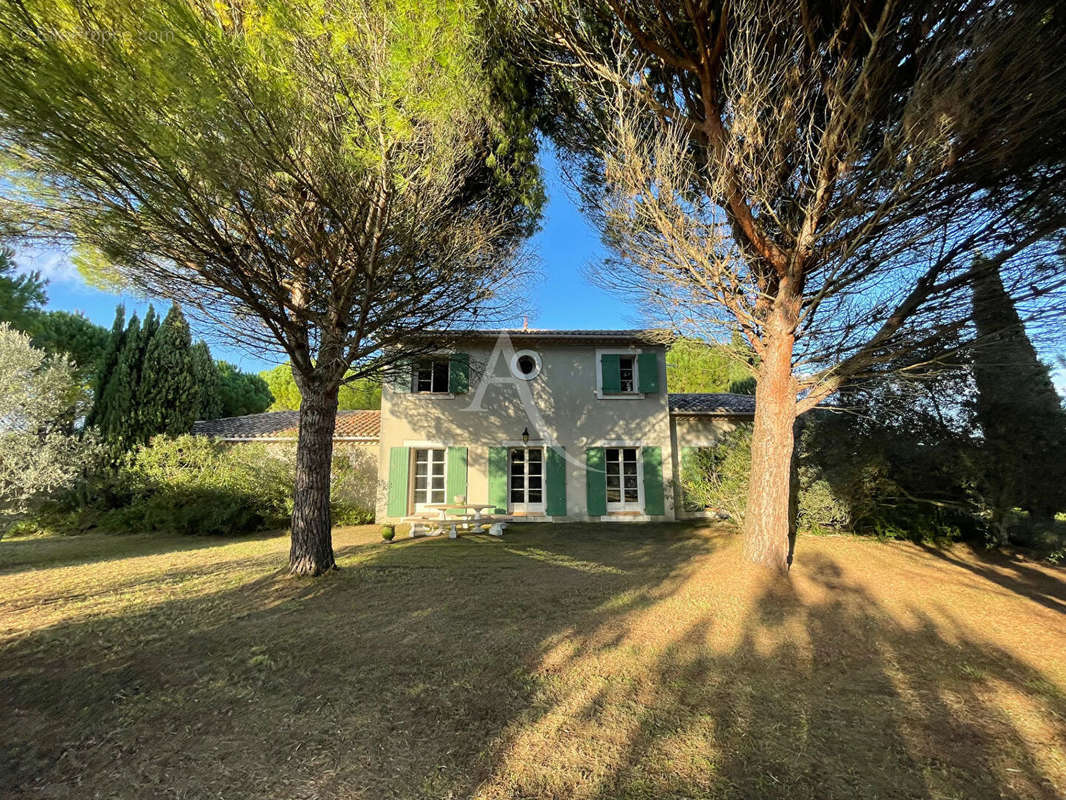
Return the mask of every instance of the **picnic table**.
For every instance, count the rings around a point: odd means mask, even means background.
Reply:
[[[460,503],[443,503],[423,506],[428,511],[438,512],[435,521],[419,515],[409,518],[415,522],[421,521],[425,523],[436,522],[436,532],[441,532],[448,528],[450,538],[457,538],[458,527],[481,528],[488,524],[488,533],[498,536],[502,535],[503,523],[506,518],[482,514],[487,509],[494,509],[496,504]],[[415,524],[412,524],[411,534],[412,538],[416,535]]]

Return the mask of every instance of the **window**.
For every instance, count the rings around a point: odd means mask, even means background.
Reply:
[[[525,380],[531,380],[539,375],[541,368],[541,360],[539,356],[536,352],[529,350],[520,350],[512,358],[510,366],[511,372],[514,377]]]
[[[635,360],[633,356],[626,356],[624,355],[619,357],[619,365],[620,391],[624,393],[635,391],[634,368],[634,364]]]
[[[512,512],[541,512],[545,510],[543,477],[543,448],[511,448],[509,455],[509,501]]]
[[[447,393],[449,389],[449,361],[445,359],[425,359],[416,364],[414,375],[414,391],[428,393]]]
[[[629,510],[638,510],[642,507],[640,487],[641,483],[639,449],[634,447],[605,447],[606,495],[608,511]]]
[[[445,449],[416,449],[414,463],[414,502],[416,512],[421,510],[427,505],[445,503]]]

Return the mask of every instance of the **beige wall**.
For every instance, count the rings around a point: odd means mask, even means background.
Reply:
[[[586,519],[585,447],[619,444],[662,447],[666,518],[673,518],[671,485],[674,462],[666,391],[665,352],[663,348],[591,343],[567,344],[515,340],[514,350],[533,350],[541,356],[541,373],[526,383],[532,401],[533,419],[526,412],[505,358],[500,357],[491,375],[513,381],[508,384],[487,385],[478,408],[471,408],[477,397],[479,383],[488,377],[486,370],[494,342],[456,348],[471,355],[470,392],[454,396],[396,393],[387,385],[382,396],[379,468],[378,520],[386,520],[387,482],[390,447],[449,446],[468,447],[468,478],[467,495],[470,502],[488,502],[488,447],[519,444],[523,429],[529,427],[530,443],[559,443],[567,453],[567,519]],[[658,354],[660,392],[637,399],[601,399],[597,394],[598,349],[638,353],[642,350]]]

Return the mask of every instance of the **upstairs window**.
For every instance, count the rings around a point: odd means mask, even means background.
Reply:
[[[421,393],[447,393],[449,389],[449,361],[446,357],[442,359],[428,359],[420,361],[416,364],[414,375],[414,391]]]
[[[604,398],[637,398],[659,392],[659,355],[656,351],[637,352],[620,349],[616,350],[597,350],[597,358],[599,370],[597,377],[597,396]]]
[[[635,392],[636,388],[634,377],[634,368],[635,360],[633,356],[627,356],[623,355],[619,357],[619,374],[620,392],[625,393]]]

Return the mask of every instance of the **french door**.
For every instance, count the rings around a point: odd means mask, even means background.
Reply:
[[[544,513],[545,509],[543,465],[543,448],[511,448],[509,455],[509,503],[511,512],[526,513]]]
[[[445,503],[445,449],[416,449],[414,461],[414,504],[416,512],[423,510],[426,505]]]
[[[639,511],[643,509],[640,453],[639,447],[607,447],[605,451],[606,487],[607,511]]]

